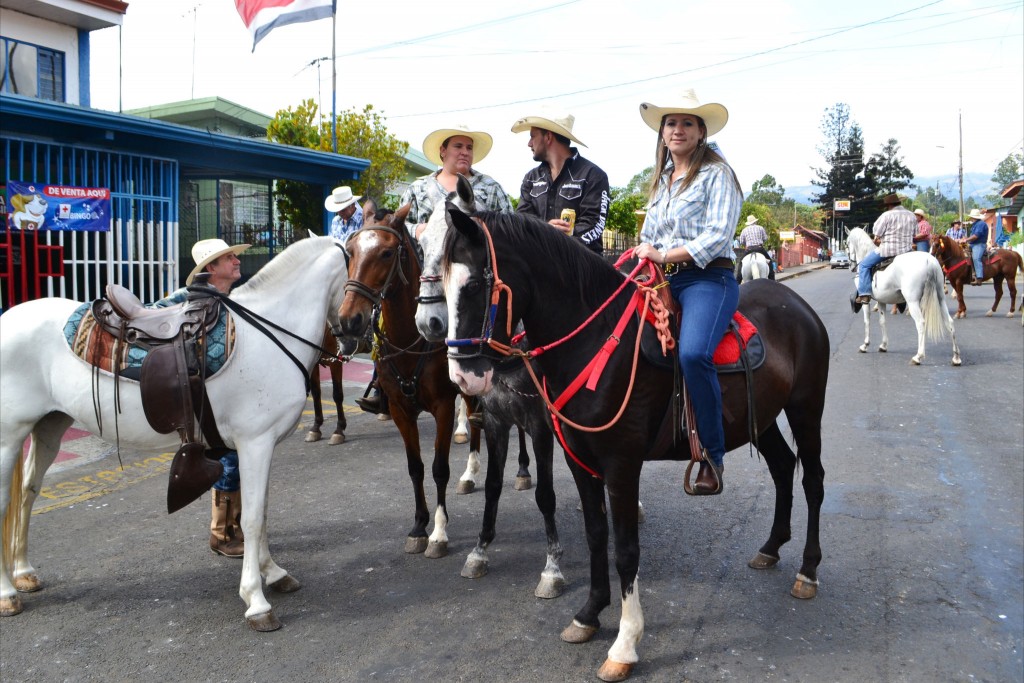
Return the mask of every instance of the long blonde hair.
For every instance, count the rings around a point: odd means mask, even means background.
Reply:
[[[702,135],[700,141],[690,157],[690,163],[677,194],[688,188],[703,167],[712,164],[721,164],[728,169],[737,189],[741,191],[740,184],[733,170],[722,156],[706,144],[707,130],[704,120],[700,117],[696,117]],[[656,160],[651,177],[651,183],[648,194],[648,201],[653,202],[657,194],[661,178],[670,159],[670,155],[663,138],[663,130],[668,113],[663,118],[657,135],[656,148]]]

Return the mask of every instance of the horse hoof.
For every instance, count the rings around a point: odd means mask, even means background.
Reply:
[[[614,682],[626,680],[632,672],[633,664],[615,662],[609,659],[604,662],[596,674],[601,681]]]
[[[279,593],[289,593],[297,591],[301,588],[301,583],[289,575],[287,575],[272,583],[268,584],[268,588]]]
[[[309,431],[306,435],[304,440],[306,443],[310,443],[317,442],[321,440],[322,436],[321,432],[315,431]]]
[[[910,359],[910,364],[912,365],[919,366],[921,363],[921,359],[915,356]]]
[[[417,554],[422,553],[426,550],[428,543],[428,539],[425,537],[407,537],[405,544],[404,552],[408,554]]]
[[[329,441],[329,445],[333,446],[338,445],[343,445],[346,441],[346,437],[344,433],[335,433],[331,435]]]
[[[990,311],[987,311],[985,315],[987,317],[992,317],[994,313],[994,311]]]
[[[954,367],[958,367],[962,365],[962,361],[960,357],[954,357],[951,362],[951,363]]]
[[[439,559],[448,556],[448,542],[446,541],[438,542],[430,541],[425,552],[425,557],[432,559]]]
[[[1012,318],[1014,317],[1014,313],[1012,311],[1006,314],[1007,319],[1008,318]]]
[[[860,353],[867,353],[867,348],[863,346],[862,346],[858,348],[858,349]]]
[[[19,597],[16,595],[11,597],[0,599],[0,617],[5,617],[14,616],[21,613],[23,610],[23,606]]]
[[[818,586],[818,582],[799,574],[791,590],[791,595],[796,598],[804,600],[808,600],[816,597]]]
[[[33,573],[29,573],[13,577],[13,583],[15,588],[18,592],[27,593],[35,592],[41,590],[43,586],[37,574]]]
[[[532,478],[529,476],[517,476],[514,483],[514,490],[519,491],[526,491],[532,489]]]
[[[563,630],[560,637],[563,642],[578,644],[588,642],[594,635],[598,631],[597,627],[591,627],[580,624],[574,620],[570,626]]]
[[[465,444],[469,442],[469,438],[467,433],[457,432],[454,436],[453,440],[455,444]]]
[[[265,613],[246,617],[246,621],[251,629],[258,632],[268,632],[275,631],[281,628],[281,623],[271,611]]]
[[[887,351],[887,347],[881,346],[879,346],[878,351],[881,353],[886,353]]]
[[[468,558],[460,573],[463,578],[478,579],[488,575],[488,563],[485,561]]]
[[[780,558],[771,556],[758,551],[755,557],[748,562],[748,567],[758,570],[768,569],[775,566],[779,561]]]
[[[534,593],[535,597],[543,599],[553,599],[559,597],[564,591],[566,584],[564,578],[560,576],[552,577],[542,576],[542,577],[535,589]]]
[[[460,480],[457,485],[456,489],[456,493],[461,495],[470,494],[474,492],[475,488],[475,482],[472,480]]]

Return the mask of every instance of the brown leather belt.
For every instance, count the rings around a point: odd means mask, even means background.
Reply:
[[[694,262],[691,261],[687,262],[675,262],[662,265],[663,270],[666,276],[670,276],[678,272],[688,270],[700,268]],[[732,259],[725,257],[719,257],[709,262],[704,269],[715,268],[725,268],[731,270],[735,267]]]

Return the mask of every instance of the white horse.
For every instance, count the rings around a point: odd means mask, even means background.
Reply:
[[[144,450],[175,450],[180,443],[176,434],[162,435],[152,430],[143,412],[138,383],[121,379],[119,389],[120,412],[115,414],[115,378],[104,371],[93,388],[93,368],[70,350],[62,328],[80,303],[66,299],[48,298],[19,304],[0,316],[0,508],[4,524],[4,557],[0,561],[0,616],[12,616],[23,611],[17,591],[28,592],[40,588],[40,581],[27,556],[29,514],[45,473],[57,455],[62,435],[76,420],[97,436],[113,440],[117,427],[120,444]],[[261,582],[277,592],[292,592],[301,585],[271,558],[266,531],[268,479],[274,447],[294,431],[306,401],[305,380],[320,354],[317,349],[278,332],[275,336],[306,368],[303,374],[267,336],[235,316],[235,349],[223,367],[206,381],[208,394],[223,442],[238,451],[242,498],[241,524],[246,541],[239,592],[247,607],[245,616],[249,626],[258,631],[275,630],[281,626],[263,592]],[[327,236],[297,241],[231,294],[232,300],[303,339],[320,343],[331,310],[334,321],[347,279],[346,258],[339,242]],[[31,446],[25,464],[21,464],[23,443],[31,435]],[[24,486],[17,486],[16,468],[25,475]],[[101,419],[97,421],[95,399]]]
[[[881,304],[906,304],[908,311],[915,323],[918,335],[918,351],[911,359],[912,364],[919,365],[925,357],[925,338],[933,340],[943,338],[947,330],[951,338],[953,350],[952,365],[961,366],[961,356],[956,340],[953,320],[949,314],[943,290],[943,272],[937,260],[927,252],[909,251],[896,257],[884,271],[873,273],[871,297]],[[874,246],[872,238],[860,227],[847,231],[848,251],[852,263],[857,264],[870,253]],[[885,305],[880,305],[879,310],[882,340],[878,351],[886,353],[888,346]],[[870,342],[870,306],[863,305],[865,328],[865,341],[859,348],[859,352],[866,353]],[[857,279],[857,267],[850,267]]]
[[[770,271],[770,267],[767,259],[760,252],[752,252],[745,255],[741,261],[741,277],[744,282],[769,277]]]

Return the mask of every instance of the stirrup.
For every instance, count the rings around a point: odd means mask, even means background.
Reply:
[[[698,496],[717,495],[721,493],[724,488],[724,483],[722,477],[724,466],[720,468],[715,465],[709,460],[697,460],[691,459],[685,471],[684,476],[683,488],[686,495]],[[695,488],[691,485],[690,478],[693,466],[697,463],[705,464],[709,467],[714,476],[717,488],[705,490]]]

